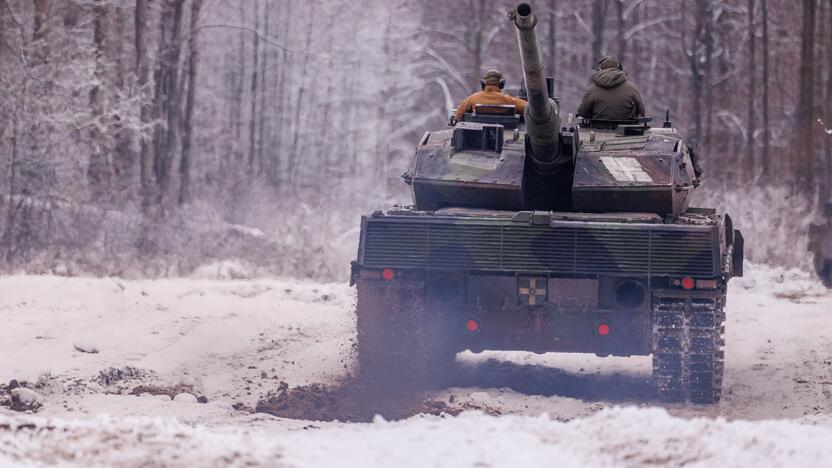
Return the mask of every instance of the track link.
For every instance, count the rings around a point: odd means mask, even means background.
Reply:
[[[671,402],[717,403],[721,396],[724,367],[724,292],[708,294],[671,291],[655,291],[653,298],[653,377],[658,399]]]

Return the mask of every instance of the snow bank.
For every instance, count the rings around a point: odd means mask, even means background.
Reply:
[[[340,430],[327,429],[318,433],[291,434],[285,442],[285,460],[298,466],[577,466],[592,467],[656,465],[665,466],[820,466],[832,453],[828,441],[832,435],[832,429],[783,421],[747,422],[706,419],[684,420],[670,416],[664,409],[615,408],[604,410],[591,417],[566,423],[556,422],[543,415],[537,418],[513,416],[491,417],[478,413],[467,413],[452,419],[419,418],[399,423],[383,423]]]
[[[813,275],[803,269],[747,263],[744,269],[745,273],[744,277],[733,280],[732,285],[753,292],[770,294],[777,298],[798,301],[806,299],[826,296],[830,291]]]
[[[379,419],[376,423],[320,429],[312,428],[280,435],[231,427],[187,426],[174,420],[101,418],[89,421],[73,421],[0,417],[0,461],[47,463],[65,463],[78,466],[118,466],[147,464],[186,466],[273,465],[279,460],[290,466],[352,466],[375,467],[402,466],[522,466],[526,467],[577,466],[595,467],[652,465],[671,466],[822,466],[832,455],[832,428],[782,421],[746,422],[705,419],[685,420],[673,417],[661,409],[616,408],[605,410],[589,418],[564,423],[551,420],[547,416],[531,417],[509,416],[495,417],[469,412],[455,418],[418,417],[392,424]]]

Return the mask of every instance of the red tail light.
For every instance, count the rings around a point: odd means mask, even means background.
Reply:
[[[395,272],[393,269],[387,268],[382,271],[382,278],[387,281],[391,281],[396,277]]]
[[[602,323],[597,326],[597,331],[598,335],[602,336],[606,336],[610,334],[611,330],[610,326],[608,324]]]
[[[469,319],[466,323],[466,327],[467,331],[472,333],[477,332],[480,326],[477,320],[471,319]]]

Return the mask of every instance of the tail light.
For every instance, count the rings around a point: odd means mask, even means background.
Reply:
[[[702,289],[708,289],[712,290],[720,288],[721,283],[719,279],[696,279],[689,276],[681,278],[676,278],[671,281],[672,286],[679,287],[685,290]]]
[[[480,325],[478,321],[474,319],[469,319],[466,323],[466,330],[471,333],[474,333],[478,331],[480,327]]]

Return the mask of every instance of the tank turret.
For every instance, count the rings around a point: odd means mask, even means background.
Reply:
[[[518,7],[508,13],[508,17],[515,25],[520,52],[528,104],[525,110],[526,132],[530,142],[532,160],[537,171],[546,174],[556,172],[561,149],[559,132],[560,126],[559,107],[549,96],[542,58],[536,34],[537,18],[529,4],[521,3]]]
[[[684,139],[667,119],[664,127],[650,128],[648,118],[622,122],[582,120],[579,125],[561,122],[558,105],[546,76],[536,30],[538,19],[529,3],[521,3],[507,14],[516,31],[526,99],[523,119],[516,115],[514,106],[477,106],[452,128],[428,132],[419,143],[410,168],[403,178],[412,186],[415,209],[422,211],[434,211],[446,208],[472,208],[492,210],[520,210],[597,213],[651,213],[663,218],[675,218],[686,212],[693,191],[700,183],[690,150]]]

